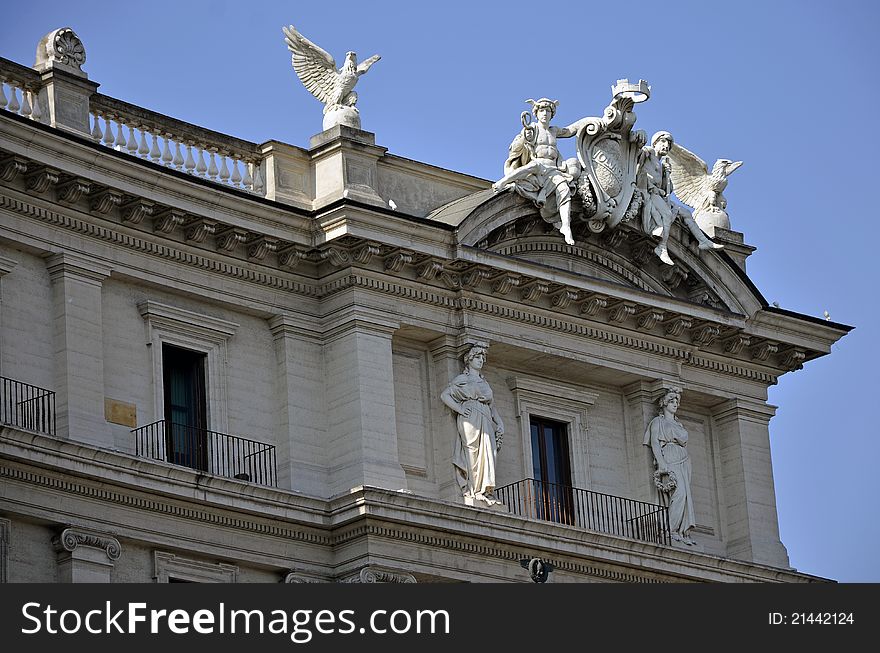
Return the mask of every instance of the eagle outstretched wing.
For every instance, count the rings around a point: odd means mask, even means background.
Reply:
[[[709,173],[706,163],[700,157],[674,142],[669,151],[668,155],[672,165],[671,176],[673,187],[673,191],[682,202],[695,210],[703,204],[705,198]]]
[[[361,75],[367,72],[370,67],[381,58],[380,55],[373,55],[359,64],[356,69],[357,74]]]
[[[293,26],[282,27],[286,43],[292,54],[292,65],[297,75],[305,87],[320,101],[325,104],[331,101],[336,90],[339,76],[335,61],[331,55],[299,33]],[[368,60],[371,65],[374,61]]]

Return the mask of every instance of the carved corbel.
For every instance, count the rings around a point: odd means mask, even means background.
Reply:
[[[474,267],[461,273],[459,277],[461,287],[464,289],[472,290],[477,288],[483,280],[487,279],[491,275],[485,270],[478,267]]]
[[[606,297],[596,294],[592,294],[584,300],[581,306],[580,313],[590,316],[594,316],[598,314],[599,310],[606,308],[608,302]]]
[[[579,291],[566,288],[552,295],[551,301],[551,305],[556,308],[562,310],[566,309],[571,303],[576,301],[579,297]]]
[[[720,334],[720,326],[709,323],[704,323],[691,328],[691,334],[692,340],[695,346],[701,348],[710,346],[717,338]]]
[[[688,273],[681,265],[671,266],[664,265],[661,270],[661,278],[664,282],[669,290],[674,290],[684,281],[688,278]]]
[[[503,296],[509,294],[512,290],[520,285],[521,279],[520,275],[509,273],[503,273],[494,280],[492,287],[493,291]]]
[[[129,222],[133,224],[140,224],[145,217],[152,215],[154,204],[153,202],[139,198],[134,198],[122,204],[120,208],[120,212],[123,222]]]
[[[649,308],[636,315],[637,323],[637,329],[645,331],[649,331],[653,329],[655,325],[663,321],[665,313],[661,310],[653,308]]]
[[[269,252],[275,252],[278,247],[278,239],[264,236],[258,236],[249,241],[247,251],[248,257],[263,261]]]
[[[778,351],[778,344],[767,340],[757,343],[751,347],[750,351],[752,359],[760,362],[764,362],[768,360],[770,356]]]
[[[166,208],[158,213],[155,217],[153,223],[154,232],[169,234],[173,232],[175,228],[185,223],[186,219],[186,213],[180,209],[172,208]]]
[[[630,302],[620,301],[608,307],[608,316],[610,321],[614,323],[622,324],[631,316],[635,314],[636,310],[636,305]]]
[[[209,235],[215,234],[217,227],[217,223],[213,221],[199,218],[193,220],[185,225],[185,238],[196,243],[203,243]]]
[[[70,176],[57,183],[55,189],[58,201],[68,204],[75,204],[84,195],[88,195],[91,185],[89,181],[81,177]]]
[[[700,286],[688,293],[689,301],[714,308],[721,308],[720,300],[713,292],[704,286]]]
[[[304,256],[304,253],[298,249],[295,245],[289,245],[282,248],[279,248],[277,253],[280,266],[289,269],[295,269]]]
[[[8,155],[0,157],[0,179],[6,182],[10,182],[14,180],[16,176],[25,174],[27,170],[27,159],[14,155]]]
[[[413,253],[405,250],[397,250],[384,258],[384,269],[393,273],[399,273],[405,265],[412,263],[413,257]]]
[[[418,278],[430,281],[434,279],[443,272],[444,268],[442,263],[429,260],[419,267],[417,274]]]
[[[61,172],[56,169],[40,165],[25,174],[25,178],[26,188],[29,192],[37,194],[44,194],[49,188],[49,187],[58,183]]]
[[[353,259],[358,263],[366,266],[372,258],[379,255],[381,248],[378,243],[366,243],[355,250]]]
[[[693,324],[693,320],[691,317],[682,315],[672,315],[668,317],[664,321],[666,335],[677,337],[681,336],[685,330],[689,330]]]
[[[739,332],[723,340],[722,342],[725,352],[732,355],[739,355],[743,350],[749,346],[751,338],[748,334]]]
[[[802,369],[806,356],[805,351],[802,350],[795,347],[792,347],[779,353],[779,361],[782,368],[788,371],[794,371]]]
[[[287,574],[282,582],[286,584],[305,584],[322,583],[323,581],[317,578],[305,575],[302,572],[292,571]]]
[[[248,232],[243,229],[235,227],[230,227],[222,230],[218,230],[215,234],[216,242],[218,249],[230,253],[234,252],[239,243],[243,243],[247,241],[248,236]]]
[[[546,282],[535,280],[521,287],[522,299],[524,302],[531,303],[535,302],[541,297],[549,292],[549,284]]]
[[[330,264],[336,267],[341,267],[351,263],[351,258],[348,251],[333,247],[331,247],[319,253],[321,260],[326,260],[330,262]]]
[[[106,188],[91,196],[90,210],[99,215],[107,215],[113,208],[121,205],[124,195],[122,192],[111,188]]]

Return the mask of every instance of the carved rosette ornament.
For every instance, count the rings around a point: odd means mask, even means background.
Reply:
[[[79,546],[94,548],[103,550],[111,562],[119,559],[122,551],[120,543],[116,538],[73,528],[67,528],[59,535],[53,538],[52,542],[57,551],[63,551],[74,552]]]

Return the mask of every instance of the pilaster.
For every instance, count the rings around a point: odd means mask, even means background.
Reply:
[[[322,338],[317,324],[301,316],[277,315],[268,321],[275,345],[278,440],[278,477],[279,487],[321,496],[329,496],[327,479],[326,422]]]
[[[733,399],[720,405],[713,411],[714,429],[718,439],[726,513],[725,539],[727,544],[727,552],[730,557],[789,569],[788,553],[780,540],[772,469],[769,434],[769,422],[775,413],[775,407],[758,402]]]
[[[5,333],[3,320],[4,310],[2,286],[3,282],[3,277],[14,269],[17,264],[14,260],[3,257],[0,257],[0,375],[3,375],[5,367],[5,358],[8,354],[3,339],[3,334]]]
[[[59,582],[70,583],[111,583],[111,573],[121,554],[121,546],[118,540],[110,535],[69,526],[53,539],[52,543],[57,553]]]
[[[405,473],[399,463],[393,371],[392,336],[400,325],[381,312],[359,308],[347,308],[329,318],[324,335],[325,399],[328,420],[326,443],[330,467],[330,492],[336,494],[363,485],[395,490],[407,488]]]
[[[52,285],[57,423],[59,436],[99,445],[110,445],[110,434],[104,413],[104,382],[102,302],[102,282],[111,274],[111,268],[93,259],[68,253],[62,253],[47,257],[46,262]]]

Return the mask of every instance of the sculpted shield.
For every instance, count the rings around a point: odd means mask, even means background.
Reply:
[[[635,103],[646,100],[650,92],[646,83],[630,84],[625,80],[620,80],[613,88],[613,99],[605,111],[603,117],[592,120],[581,129],[577,136],[577,155],[590,189],[584,188],[583,179],[580,193],[591,192],[593,197],[589,199],[595,202],[595,212],[589,219],[589,228],[598,233],[606,227],[615,227],[624,217],[632,199],[635,187],[638,154],[645,139],[639,134],[633,134],[632,130],[636,117],[632,110]]]

